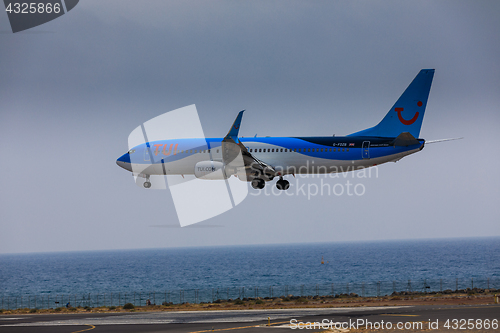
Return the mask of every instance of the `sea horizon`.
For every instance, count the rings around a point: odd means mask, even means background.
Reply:
[[[33,252],[12,252],[0,253],[0,256],[17,255],[49,254],[80,253],[107,252],[134,251],[165,250],[199,249],[214,248],[241,247],[277,246],[290,246],[332,244],[365,244],[409,242],[436,241],[463,240],[498,239],[500,240],[500,235],[498,236],[482,236],[460,237],[413,238],[389,239],[359,240],[334,241],[324,242],[302,242],[280,243],[252,243],[238,244],[216,245],[186,246],[162,247],[151,247],[129,248],[96,249],[78,250],[45,251]]]

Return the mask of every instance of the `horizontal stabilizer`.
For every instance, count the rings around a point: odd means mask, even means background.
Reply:
[[[452,138],[436,140],[427,141],[425,142],[426,144],[442,142],[448,141],[459,140],[464,138],[465,137],[461,137],[459,138]]]
[[[404,132],[400,134],[396,137],[396,138],[392,143],[393,146],[408,146],[418,144],[420,143],[413,135],[408,132]]]

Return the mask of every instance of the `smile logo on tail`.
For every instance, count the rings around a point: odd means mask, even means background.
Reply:
[[[401,123],[405,125],[410,125],[414,123],[417,119],[419,115],[419,112],[417,111],[411,120],[406,120],[402,117],[401,112],[404,111],[404,108],[395,108],[395,110],[398,114],[398,117]],[[423,105],[423,104],[420,100],[417,104],[419,107]]]

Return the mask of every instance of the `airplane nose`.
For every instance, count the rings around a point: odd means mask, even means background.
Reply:
[[[122,168],[131,172],[132,172],[132,169],[130,159],[130,155],[127,153],[117,159],[116,164]]]

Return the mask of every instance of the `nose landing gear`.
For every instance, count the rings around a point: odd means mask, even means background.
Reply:
[[[149,189],[151,186],[152,185],[150,181],[150,176],[148,176],[150,175],[146,176],[146,180],[143,184],[144,188],[145,188]]]

